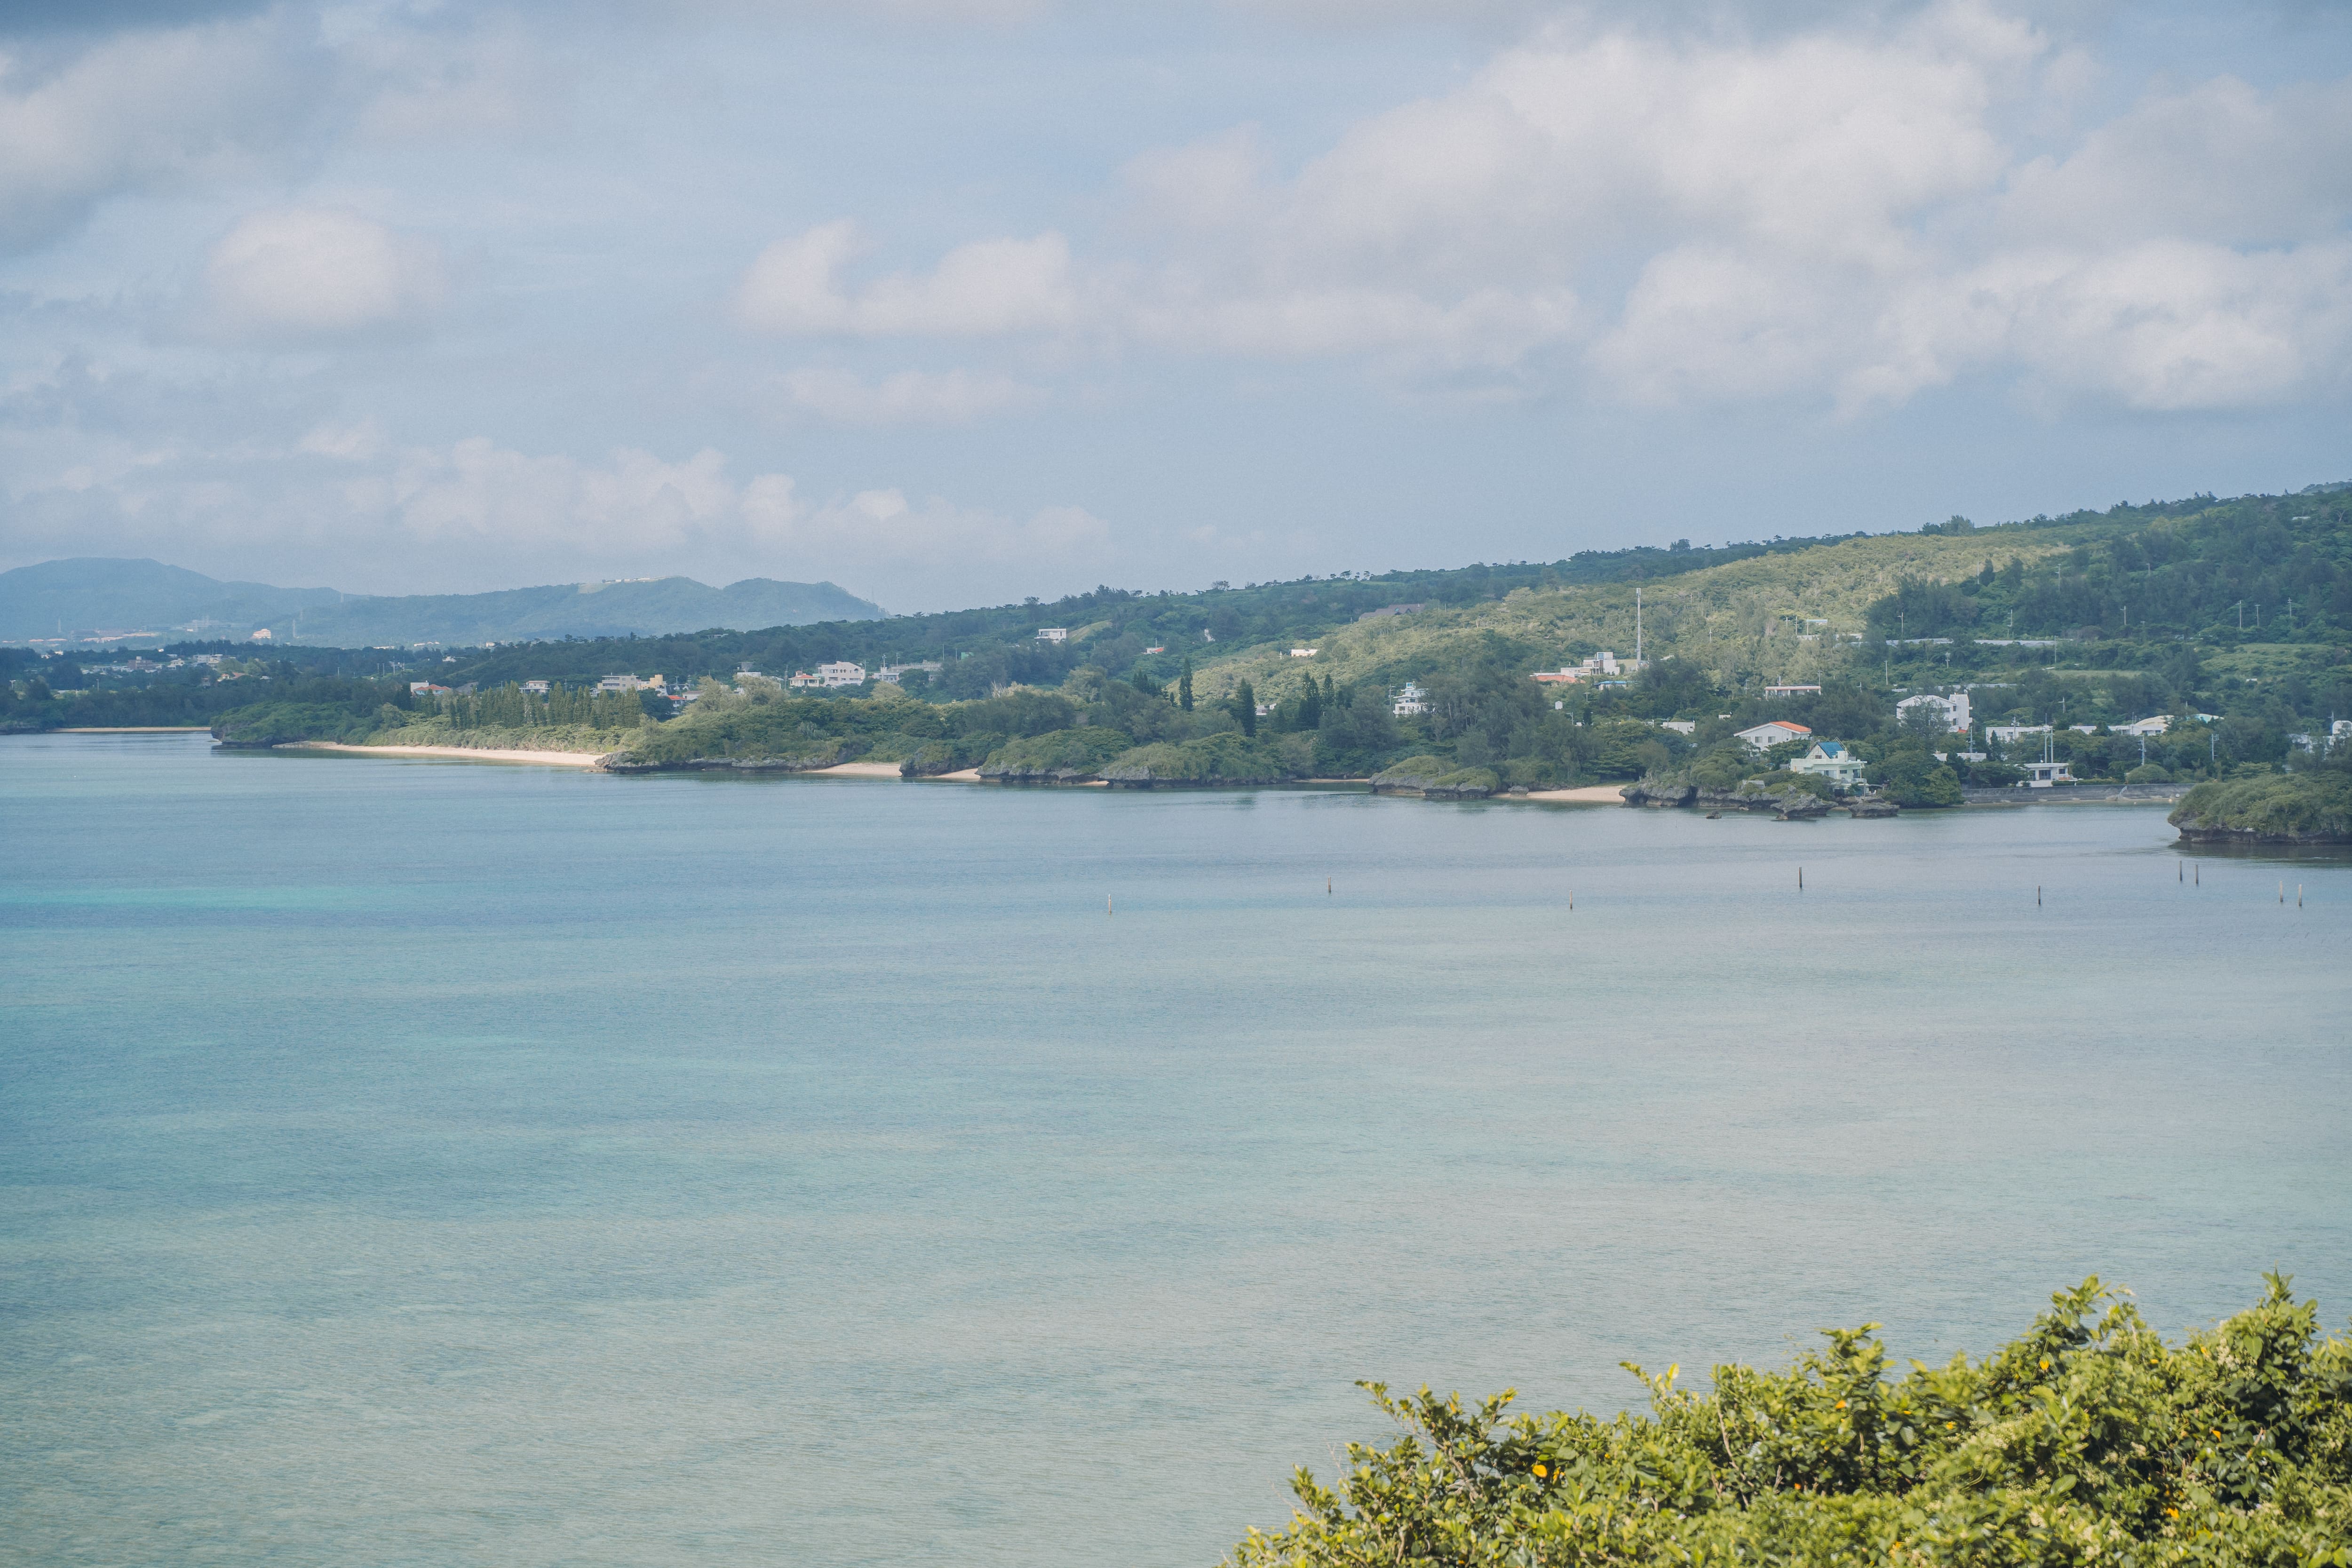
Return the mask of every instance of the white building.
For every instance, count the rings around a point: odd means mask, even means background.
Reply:
[[[1837,786],[1853,787],[1863,783],[1866,764],[1839,741],[1822,741],[1815,743],[1805,756],[1789,763],[1789,772],[1822,776]]]
[[[1392,712],[1398,716],[1426,714],[1430,710],[1425,692],[1414,683],[1409,682],[1393,695]]]
[[[1822,689],[1817,684],[1770,685],[1764,689],[1764,694],[1769,697],[1790,697],[1800,695],[1819,695]]]
[[[1988,726],[1985,731],[1986,740],[2007,744],[2027,736],[2052,734],[2052,725],[2038,725]]]
[[[2019,787],[2047,788],[2058,784],[2070,784],[2074,783],[2070,771],[2070,764],[2063,761],[2036,761],[2021,765],[2027,773],[2027,779]]]
[[[608,676],[600,679],[597,689],[601,692],[637,691],[643,689],[663,690],[667,688],[665,677],[657,674],[643,679],[625,674]]]
[[[1773,746],[1795,740],[1809,740],[1812,736],[1809,727],[1784,721],[1771,721],[1738,732],[1736,737],[1760,752]]]
[[[1311,658],[1316,657],[1319,650],[1316,648],[1294,647],[1289,651],[1289,656],[1295,658]]]
[[[1658,721],[1658,727],[1675,731],[1687,737],[1695,734],[1696,721],[1690,721],[1666,720]]]
[[[1935,706],[1945,730],[1954,731],[1965,731],[1971,724],[1970,699],[1965,691],[1948,696],[1922,694],[1899,700],[1896,705],[1898,727],[1909,710],[1931,705]]]
[[[267,627],[257,629],[250,634],[250,640],[257,642],[267,642],[272,640],[274,634]]]
[[[1047,627],[1038,629],[1035,635],[1035,640],[1053,642],[1062,642],[1066,640],[1069,635],[1069,629],[1066,627]]]
[[[551,681],[543,679],[535,679],[520,682],[520,689],[526,693],[543,696],[551,694]]]
[[[2113,727],[2112,733],[2119,735],[2140,736],[2162,735],[2168,732],[2171,722],[2170,716],[2157,715],[2124,725]]]
[[[862,666],[850,662],[840,661],[821,664],[814,673],[797,671],[786,684],[794,689],[829,689],[861,686],[867,680],[867,673]]]

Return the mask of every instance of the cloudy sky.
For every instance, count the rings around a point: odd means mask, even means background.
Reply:
[[[1552,5],[1535,0],[599,0],[537,5],[0,2],[0,568],[66,554],[149,555],[217,574],[375,592],[457,591],[616,575],[830,578],[899,610],[1048,595],[1101,582],[1142,588],[1563,554],[1585,547],[1875,529],[2352,477],[2352,8],[2336,3]]]

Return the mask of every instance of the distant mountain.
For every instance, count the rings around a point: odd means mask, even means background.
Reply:
[[[754,578],[715,588],[684,577],[541,586],[471,595],[382,596],[344,595],[331,588],[292,589],[219,580],[150,560],[78,558],[0,572],[0,640],[15,642],[139,631],[180,637],[243,637],[267,626],[277,640],[354,647],[435,641],[454,645],[599,637],[653,636],[719,627],[740,630],[883,617],[883,609],[830,583],[804,584]]]

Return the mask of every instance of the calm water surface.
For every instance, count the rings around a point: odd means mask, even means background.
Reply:
[[[1784,1359],[1818,1326],[1882,1320],[1899,1355],[1984,1350],[2085,1273],[2126,1283],[2168,1333],[2246,1303],[2263,1268],[2288,1268],[2340,1327],[2352,1297],[2352,869],[2178,854],[2158,810],[2080,807],[1799,826],[1625,810],[1434,805],[1317,793],[1119,795],[839,782],[608,778],[526,768],[213,752],[201,736],[0,740],[0,1561],[48,1563],[1206,1565],[1250,1524],[1282,1521],[1287,1468],[1382,1430],[1350,1382],[1367,1376],[1613,1409],[1639,1392],[1615,1363]]]

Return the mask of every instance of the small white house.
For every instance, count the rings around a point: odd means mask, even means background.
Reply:
[[[2010,743],[2027,736],[2044,735],[2052,732],[2052,725],[2038,725],[1988,726],[1984,732],[1989,741]]]
[[[2113,727],[2111,733],[2136,737],[2160,735],[2168,733],[2171,721],[2169,715],[2156,715],[2124,725]]]
[[[1811,739],[1811,732],[1809,727],[1784,721],[1771,721],[1738,732],[1736,736],[1759,752],[1790,741]]]
[[[1933,705],[1944,729],[1952,731],[1967,731],[1971,725],[1970,700],[1966,691],[1947,696],[1922,694],[1902,700],[1896,703],[1898,723],[1913,710]]]
[[[1764,689],[1764,693],[1767,697],[1784,698],[1803,695],[1819,695],[1822,689],[1819,684],[1784,684],[1769,686]]]
[[[1686,737],[1694,735],[1696,725],[1695,721],[1666,720],[1658,721],[1658,727],[1675,731]]]
[[[1035,635],[1035,640],[1059,643],[1066,640],[1069,635],[1069,629],[1066,627],[1047,627],[1038,629]]]
[[[1313,647],[1294,647],[1289,651],[1289,656],[1293,658],[1310,658],[1317,656],[1319,650]]]
[[[1838,741],[1816,742],[1805,756],[1789,763],[1789,772],[1821,776],[1842,787],[1851,787],[1863,783],[1865,767],[1864,762]]]
[[[1398,716],[1426,714],[1430,710],[1425,691],[1414,683],[1409,682],[1394,694],[1391,711]]]
[[[2069,763],[2062,761],[2038,761],[2022,764],[2028,777],[2017,787],[2047,788],[2058,784],[2070,784],[2075,783],[2071,774]]]
[[[520,682],[520,689],[525,693],[542,696],[549,695],[551,691],[551,681],[544,679],[536,679]]]

